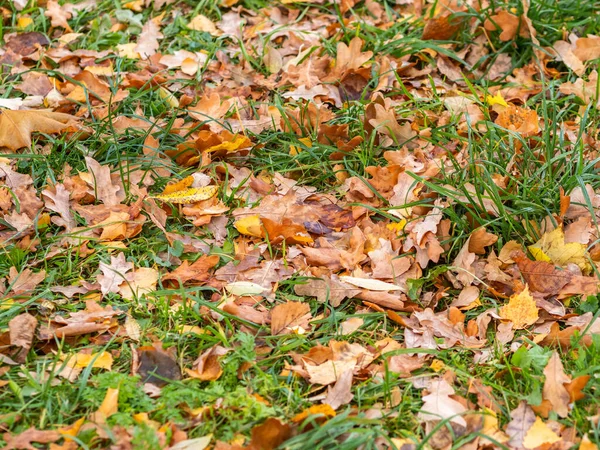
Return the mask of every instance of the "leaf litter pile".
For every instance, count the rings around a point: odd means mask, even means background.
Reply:
[[[600,265],[600,148],[598,137],[600,22],[595,1],[363,1],[161,0],[105,1],[8,0],[0,5],[0,260],[0,423],[4,448],[13,449],[387,449],[596,449],[600,438],[600,338],[598,269]]]

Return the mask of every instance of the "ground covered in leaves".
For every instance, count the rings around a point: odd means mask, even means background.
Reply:
[[[598,269],[600,265],[600,145],[598,139],[600,17],[595,0],[306,1],[223,0],[6,0],[0,4],[0,421],[5,449],[403,449],[596,449],[599,441],[600,338]]]

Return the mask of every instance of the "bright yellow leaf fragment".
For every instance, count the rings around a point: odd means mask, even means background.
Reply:
[[[486,95],[485,99],[489,106],[498,105],[500,105],[506,107],[508,106],[508,104],[502,96],[503,95],[499,92],[494,96]]]
[[[151,196],[150,198],[174,204],[190,204],[209,199],[216,195],[218,188],[217,186],[204,186],[206,187],[194,188],[190,188],[166,194],[160,194],[155,196]]]
[[[544,423],[541,418],[537,417],[534,423],[528,431],[523,440],[523,447],[527,449],[532,449],[537,448],[543,445],[550,445],[561,440],[561,438]]]
[[[80,368],[84,368],[92,365],[93,368],[100,368],[108,370],[112,369],[113,357],[109,352],[104,351],[101,353],[90,353],[92,354],[84,353],[77,353],[73,358],[69,359],[67,365],[73,367]]]
[[[404,229],[407,223],[407,219],[401,219],[399,222],[393,223],[386,225],[386,228],[397,233],[397,234],[401,233]]]
[[[538,309],[535,301],[531,295],[527,285],[524,290],[517,294],[513,294],[510,298],[508,304],[500,308],[500,317],[504,320],[511,321],[513,329],[522,329],[535,323],[538,319]]]
[[[252,216],[247,216],[240,219],[235,222],[234,226],[241,234],[249,236],[258,237],[263,237],[263,230],[262,223],[260,219],[259,215],[250,215]]]
[[[289,154],[293,156],[294,156],[298,154],[302,151],[302,148],[297,146],[290,146]],[[304,137],[306,138],[300,138],[299,141],[301,143],[307,147],[312,149],[312,142],[310,138],[308,137]]]
[[[246,148],[250,146],[250,142],[248,138],[242,135],[236,135],[233,141],[227,141],[217,145],[208,148],[203,151],[208,153],[221,151],[234,152]]]
[[[336,416],[336,413],[330,405],[326,404],[322,404],[320,405],[314,405],[303,411],[292,418],[292,421],[296,423],[300,423],[304,421],[308,417],[312,415],[320,415],[324,416],[328,419]]]
[[[544,234],[540,240],[534,244],[528,247],[530,251],[536,260],[550,262],[550,261],[559,266],[564,267],[570,264],[575,264],[585,273],[590,273],[591,267],[587,254],[587,249],[586,245],[577,242],[565,243],[565,237],[562,227],[559,227],[554,230]]]

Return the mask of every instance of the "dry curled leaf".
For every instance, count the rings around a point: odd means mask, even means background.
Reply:
[[[272,335],[277,335],[295,333],[303,334],[309,327],[309,322],[312,317],[310,313],[310,308],[308,304],[294,301],[289,301],[286,303],[278,305],[271,310],[271,331]]]

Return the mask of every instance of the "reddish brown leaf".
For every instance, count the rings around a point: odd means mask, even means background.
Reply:
[[[210,273],[210,269],[216,266],[219,261],[219,255],[203,255],[191,265],[188,261],[184,261],[183,264],[172,272],[163,276],[161,281],[170,285],[175,285],[188,283],[197,284],[202,284],[209,280]]]

